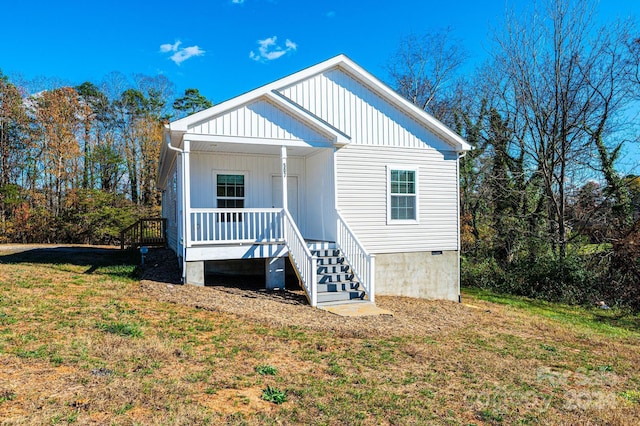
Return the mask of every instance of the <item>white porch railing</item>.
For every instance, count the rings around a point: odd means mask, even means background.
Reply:
[[[355,275],[363,286],[371,302],[375,302],[375,255],[369,254],[350,228],[340,212],[337,212],[337,245],[344,255],[346,260],[350,265]]]
[[[283,217],[284,239],[286,244],[292,261],[299,274],[300,279],[310,300],[310,305],[313,307],[317,306],[317,257],[311,254],[306,242],[302,236],[289,212],[283,209]]]
[[[279,208],[249,209],[190,209],[190,230],[189,237],[191,245],[204,245],[238,243],[269,243],[284,242],[284,237],[282,217],[283,209]]]

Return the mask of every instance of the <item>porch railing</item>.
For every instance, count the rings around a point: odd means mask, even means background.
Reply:
[[[191,245],[205,245],[247,242],[256,243],[267,243],[284,242],[284,233],[282,223],[283,210],[279,208],[252,209],[248,208],[240,209],[190,209],[190,230],[189,237]]]
[[[142,218],[120,232],[120,237],[121,249],[130,248],[138,248],[142,246],[166,246],[167,242],[166,233],[166,226],[167,222],[165,218]]]
[[[375,255],[369,254],[351,229],[339,211],[337,214],[337,239],[336,243],[344,255],[346,260],[350,265],[355,275],[363,286],[371,302],[375,302]]]
[[[302,236],[289,212],[283,209],[283,224],[285,241],[292,261],[306,292],[312,307],[317,306],[317,257],[311,254],[306,242]]]

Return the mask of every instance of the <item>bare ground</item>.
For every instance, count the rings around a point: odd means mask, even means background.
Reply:
[[[425,300],[403,297],[376,297],[376,305],[393,312],[393,316],[384,315],[355,318],[342,317],[323,310],[310,307],[302,290],[269,291],[265,289],[248,288],[232,278],[218,279],[216,285],[201,287],[180,284],[180,273],[174,254],[168,250],[154,250],[148,255],[140,286],[141,293],[162,301],[195,307],[200,309],[227,313],[269,325],[290,326],[304,326],[315,330],[333,333],[338,337],[353,337],[431,335],[435,333],[445,333],[478,321],[480,317],[490,314],[488,307],[474,306],[448,301]]]

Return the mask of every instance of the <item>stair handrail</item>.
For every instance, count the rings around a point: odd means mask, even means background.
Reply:
[[[296,269],[298,275],[312,307],[317,307],[317,257],[312,254],[289,211],[283,208],[282,219],[283,217],[284,240],[289,252],[293,265]]]
[[[124,250],[126,246],[131,246],[137,242],[140,231],[140,222],[139,220],[124,229],[120,231],[120,236],[121,250]]]
[[[342,215],[340,211],[337,211],[337,237],[336,244],[343,254],[347,262],[350,266],[355,276],[362,285],[368,296],[369,301],[375,302],[375,255],[368,252],[364,246],[359,240]]]
[[[166,218],[141,218],[121,231],[120,234],[120,241],[121,249],[123,250],[128,247],[133,248],[144,245],[166,245]],[[149,224],[156,224],[150,227]]]

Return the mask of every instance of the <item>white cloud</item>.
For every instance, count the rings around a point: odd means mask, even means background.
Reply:
[[[286,39],[285,44],[286,48],[292,50],[296,50],[297,48],[297,44],[288,39]]]
[[[174,53],[169,57],[176,65],[180,65],[183,62],[192,57],[197,56],[202,56],[206,52],[196,45],[182,48],[179,46],[182,44],[181,41],[177,41],[173,44],[162,44],[160,47],[160,51],[163,53]]]
[[[257,53],[252,50],[249,54],[250,58],[256,61],[264,62],[277,59],[290,52],[297,50],[297,44],[289,39],[285,39],[285,47],[278,45],[276,35],[262,40],[258,40],[259,47]]]
[[[176,41],[175,44],[162,44],[160,47],[160,51],[164,53],[171,52],[173,51],[174,53],[178,49],[181,43],[180,41]]]
[[[234,4],[243,4],[245,0],[232,0],[231,2]]]
[[[329,18],[334,18],[336,16],[336,12],[334,11],[330,11],[326,13],[326,17]]]

